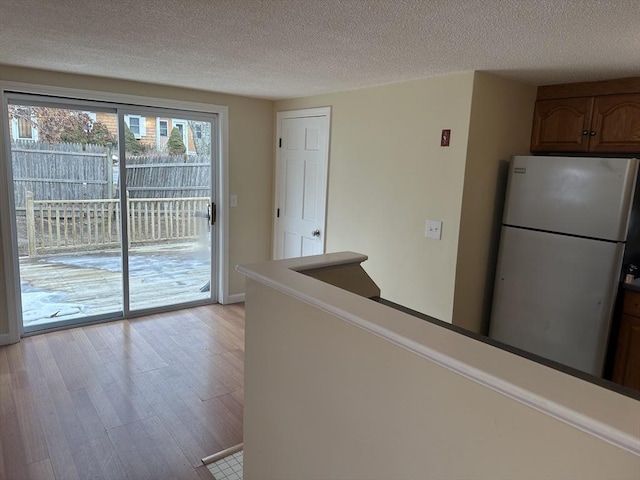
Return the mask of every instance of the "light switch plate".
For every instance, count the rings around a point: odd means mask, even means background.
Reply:
[[[427,219],[425,233],[425,237],[440,240],[441,238],[442,225],[442,221],[432,220]]]
[[[237,207],[238,203],[237,195],[233,194],[231,195],[230,196],[230,207],[234,208]]]

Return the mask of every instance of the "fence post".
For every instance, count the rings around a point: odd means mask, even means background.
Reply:
[[[106,197],[104,198],[114,199],[113,178],[113,162],[111,158],[111,147],[107,151],[105,160],[107,180]]]
[[[26,217],[27,229],[28,251],[28,257],[36,257],[36,241],[35,218],[34,198],[32,192],[28,191],[26,193]]]

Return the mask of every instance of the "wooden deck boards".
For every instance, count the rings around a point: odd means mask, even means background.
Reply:
[[[212,478],[201,466],[201,458],[242,442],[244,330],[244,309],[242,305],[215,305],[138,318],[82,327],[25,338],[18,344],[0,347],[0,479],[159,479],[163,478],[192,479]]]
[[[119,312],[123,310],[122,275],[117,252],[84,252],[71,255],[59,255],[36,258],[20,258],[20,272],[23,289],[23,309],[26,325]],[[210,279],[210,268],[208,262],[195,260],[196,256],[190,249],[191,245],[156,245],[133,249],[136,263],[131,265],[130,284],[130,309],[135,310],[208,299],[210,292],[199,292]]]

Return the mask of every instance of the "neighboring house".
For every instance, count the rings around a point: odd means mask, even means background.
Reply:
[[[194,153],[196,152],[193,136],[194,134],[189,127],[187,120],[165,118],[156,118],[156,145],[159,150],[163,149],[173,128],[178,128],[182,136],[183,142],[187,149],[186,153]],[[196,125],[196,136],[198,133],[197,129],[202,127],[200,125]],[[150,120],[153,121],[152,117]]]
[[[125,122],[141,144],[163,151],[173,128],[177,128],[180,132],[188,154],[195,154],[196,150],[194,138],[194,133],[200,138],[202,134],[200,122],[195,125],[195,133],[191,129],[187,120],[172,118],[148,117],[137,115],[125,115]],[[12,141],[18,140],[25,141],[35,141],[39,140],[38,129],[38,115],[36,107],[31,114],[31,119],[28,118],[29,112],[21,116],[15,116],[11,118],[10,131],[10,137]],[[103,123],[112,134],[116,135],[117,129],[117,118],[114,114],[106,112],[85,112],[94,121]]]
[[[192,132],[190,128],[187,120],[171,118],[147,117],[140,115],[125,115],[125,122],[138,140],[142,144],[163,150],[173,128],[178,128],[182,135],[183,141],[187,149],[186,154],[195,154],[196,150]],[[111,133],[117,132],[117,122],[116,118],[113,114],[97,112],[97,120],[105,124]]]
[[[38,131],[35,125],[36,118],[32,115],[31,121],[25,117],[15,117],[11,118],[10,135],[11,140],[25,140],[38,141]]]
[[[43,121],[42,112],[39,107],[16,106],[15,116],[11,116],[10,137],[12,141],[18,140],[23,141],[35,141],[39,140],[38,125]],[[85,113],[95,122],[97,118],[96,113],[86,111]],[[44,137],[47,138],[45,133]]]

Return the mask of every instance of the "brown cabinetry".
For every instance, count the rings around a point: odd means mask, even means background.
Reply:
[[[593,98],[571,98],[567,99],[538,100],[535,105],[531,152],[588,152],[590,122],[593,103]]]
[[[635,153],[640,152],[640,93],[636,94],[615,95],[595,97],[594,101],[591,125],[589,148],[590,152]]]
[[[540,87],[534,113],[531,147],[532,152],[559,153],[563,152],[624,153],[640,153],[640,78],[616,81],[598,82],[583,84],[563,85]],[[600,91],[603,95],[594,95]]]
[[[630,291],[626,291],[624,297],[624,303],[618,337],[612,381],[634,389],[640,391],[640,292]]]

